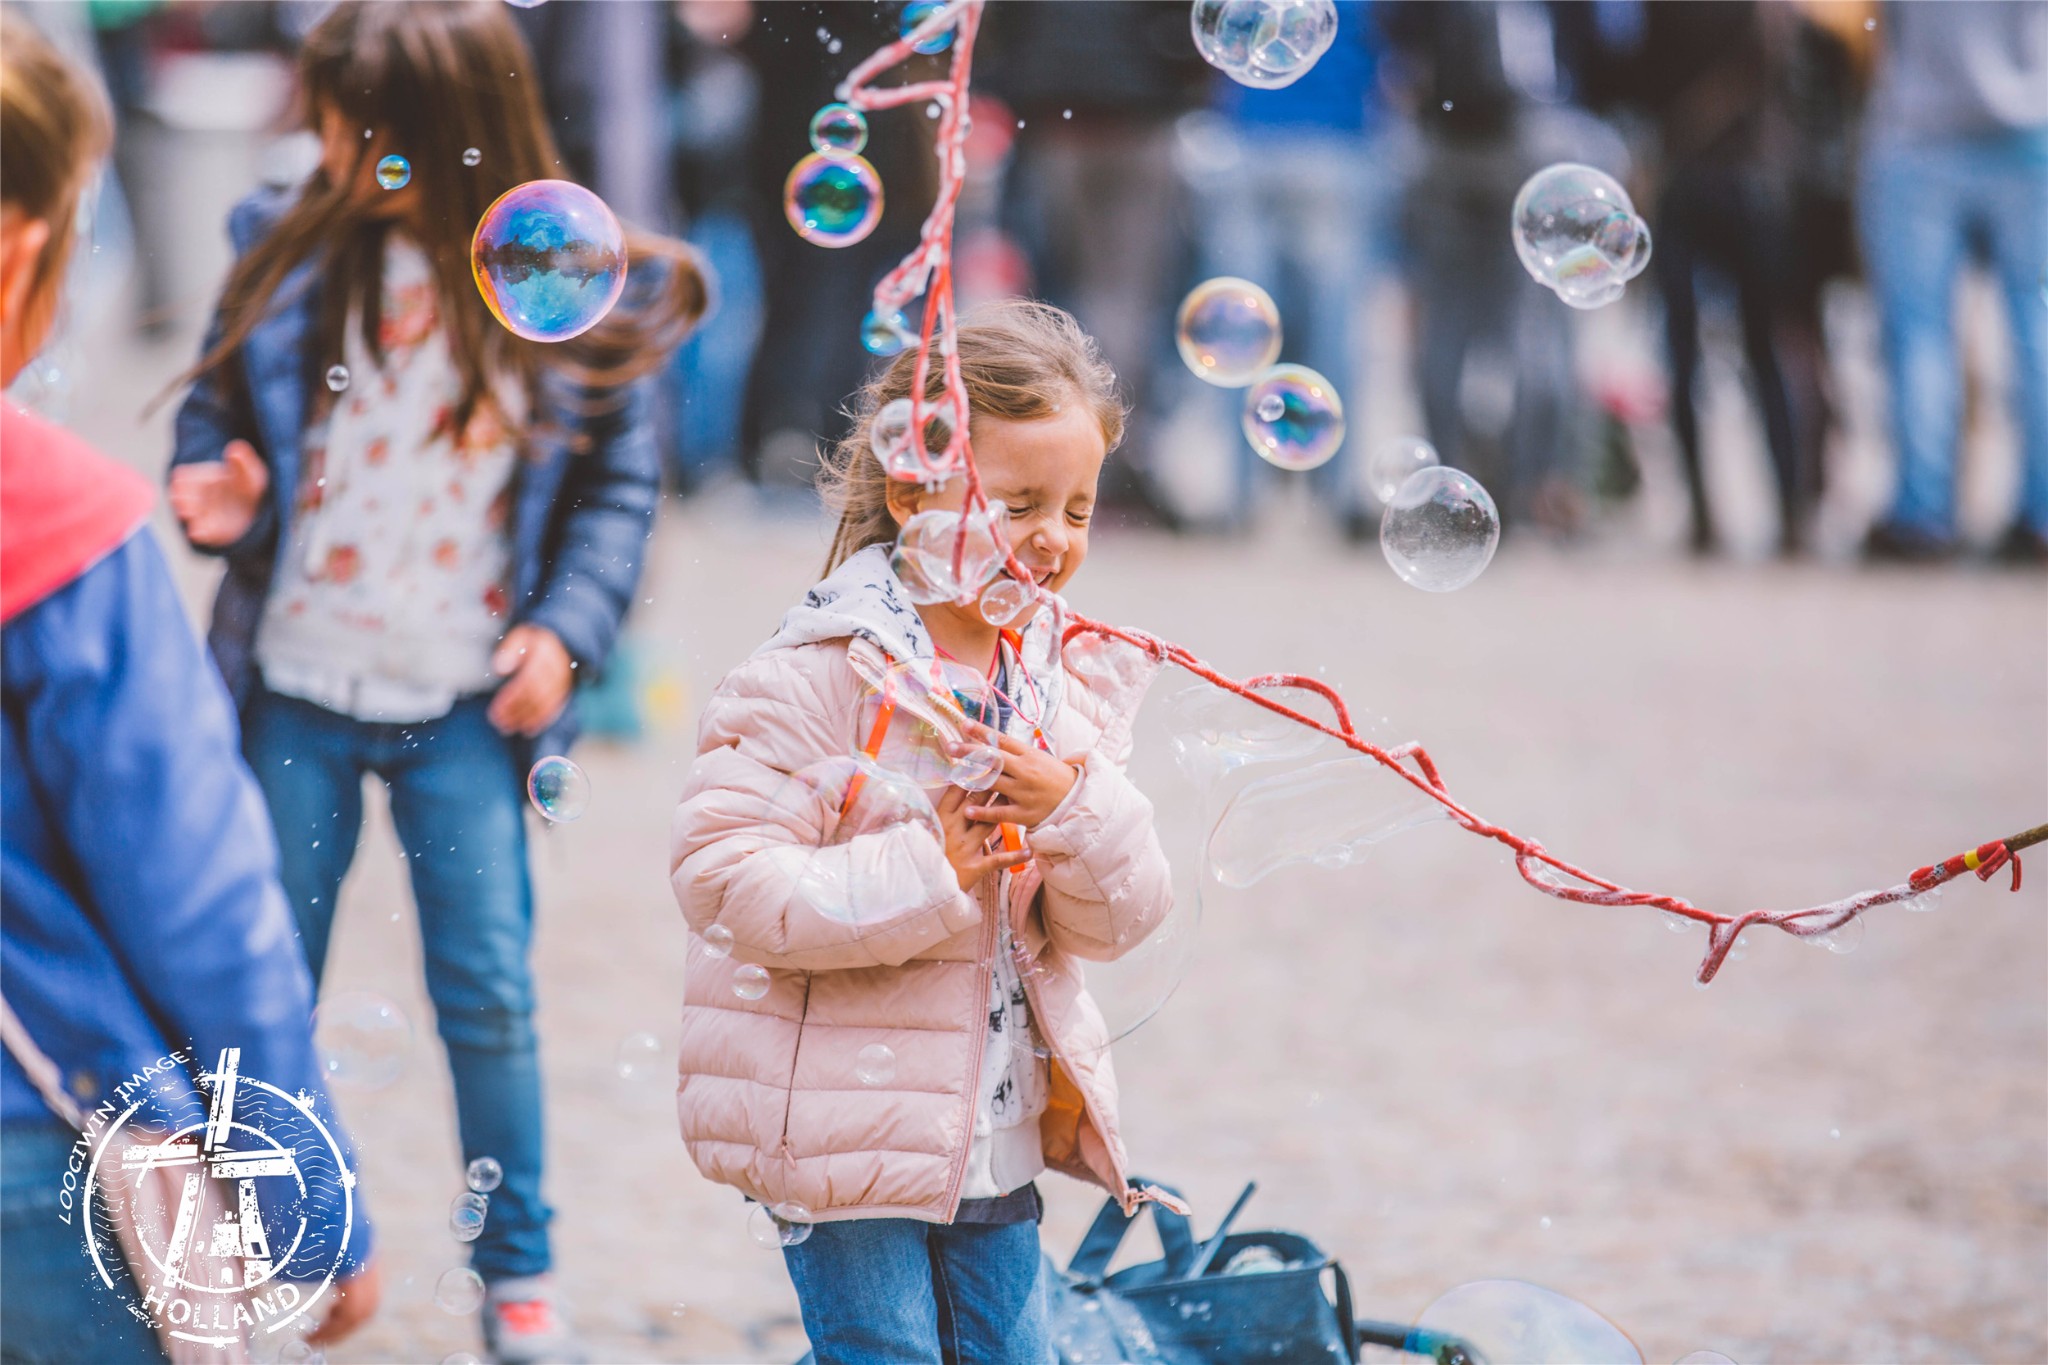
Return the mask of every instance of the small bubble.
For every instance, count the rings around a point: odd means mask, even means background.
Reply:
[[[480,1235],[486,1222],[489,1201],[486,1195],[472,1191],[465,1191],[452,1201],[449,1213],[449,1226],[452,1237],[459,1242],[474,1242]]]
[[[741,1000],[758,1001],[767,994],[770,984],[770,975],[767,969],[757,964],[748,963],[740,967],[733,980],[733,992]]]
[[[1453,102],[1449,100],[1444,100],[1441,105],[1442,112],[1450,112],[1453,108]]]
[[[1830,1139],[1839,1139],[1841,1136],[1841,1130],[1838,1128],[1830,1128],[1829,1133]]]
[[[1863,22],[1863,26],[1866,32],[1874,31],[1876,27],[1876,19],[1868,16]]]
[[[808,1239],[813,1230],[811,1210],[797,1201],[786,1201],[773,1206],[755,1205],[749,1217],[749,1234],[757,1244],[770,1248],[782,1248],[796,1246]]]
[[[1062,115],[1063,120],[1071,120],[1073,111],[1070,108],[1063,110]]]
[[[1543,1229],[1549,1229],[1552,1225],[1552,1218],[1549,1216],[1542,1216],[1539,1221],[1539,1227]]]
[[[476,1312],[484,1300],[484,1285],[476,1271],[467,1267],[457,1267],[444,1272],[437,1281],[434,1293],[434,1301],[441,1310],[451,1315],[460,1316]]]
[[[1666,928],[1672,933],[1681,934],[1688,932],[1693,928],[1693,921],[1682,915],[1671,912],[1665,912],[1662,917]]]
[[[469,1162],[465,1174],[466,1184],[471,1191],[486,1194],[498,1188],[503,1179],[502,1165],[494,1158],[489,1156],[481,1156]]]
[[[476,147],[469,147],[463,152],[462,159],[464,166],[474,167],[480,164],[482,157],[480,149]]]
[[[330,391],[338,393],[345,391],[349,386],[351,378],[349,370],[343,365],[337,364],[330,367],[326,372],[325,381]]]
[[[398,190],[410,182],[411,166],[405,157],[394,155],[388,155],[378,161],[375,170],[376,180],[385,190]]]
[[[734,944],[734,935],[730,929],[720,924],[714,924],[707,929],[703,936],[707,956],[717,959],[722,959],[730,957]]]

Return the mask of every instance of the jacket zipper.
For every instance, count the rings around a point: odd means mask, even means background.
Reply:
[[[982,1064],[987,1044],[988,1026],[986,1017],[988,989],[993,973],[992,957],[998,926],[995,914],[989,914],[985,905],[985,923],[981,948],[978,999],[974,1031],[975,1041],[970,1068],[967,1101],[966,1142],[956,1163],[946,1194],[946,1220],[949,1224],[957,1216],[961,1189],[975,1138],[975,1119],[978,1109]],[[996,893],[996,914],[1007,913],[1003,892],[1010,874],[1004,871]]]
[[[809,1000],[812,988],[812,974],[806,971],[803,1003],[800,1010],[798,1034],[792,1056],[791,1072],[786,1090],[785,1111],[780,1140],[780,1155],[785,1165],[785,1184],[792,1173],[794,1159],[791,1154],[788,1138],[790,1115],[792,1110],[798,1069],[807,1021]]]

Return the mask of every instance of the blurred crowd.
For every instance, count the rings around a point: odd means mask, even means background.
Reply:
[[[2023,473],[1996,556],[2025,564],[2048,561],[2048,7],[2030,0],[1916,3],[1587,0],[1341,1],[1337,43],[1301,81],[1275,92],[1242,88],[1203,63],[1190,38],[1186,0],[1062,0],[992,5],[976,55],[971,179],[960,208],[955,279],[964,301],[1028,292],[1071,308],[1105,347],[1138,414],[1107,496],[1173,529],[1234,530],[1275,481],[1236,437],[1238,395],[1203,386],[1176,359],[1172,315],[1186,289],[1213,274],[1243,275],[1268,288],[1286,321],[1286,359],[1315,367],[1352,395],[1398,389],[1445,463],[1472,471],[1495,493],[1506,529],[1572,537],[1639,488],[1646,431],[1677,452],[1694,552],[1720,547],[1703,438],[1703,362],[1715,338],[1732,337],[1772,470],[1781,550],[1807,550],[1844,417],[1823,301],[1838,282],[1861,280],[1876,308],[1894,491],[1859,543],[1870,557],[1929,561],[1958,554],[1958,451],[1976,406],[2010,401]],[[556,2],[521,10],[571,177],[592,185],[623,217],[687,237],[716,272],[719,308],[673,363],[663,417],[673,486],[684,495],[736,476],[773,489],[806,486],[869,362],[857,341],[873,284],[913,243],[932,191],[931,122],[912,113],[876,117],[867,153],[888,191],[880,227],[862,243],[833,252],[800,240],[783,219],[782,178],[806,148],[806,123],[854,64],[899,31],[900,3]],[[1655,259],[1627,303],[1636,334],[1570,311],[1521,272],[1507,231],[1515,192],[1541,166],[1570,159],[1619,176],[1655,232]],[[301,1],[203,6],[96,0],[87,6],[107,83],[123,113],[119,171],[146,155],[156,59],[179,48],[288,50],[324,7]],[[1993,280],[2010,336],[2010,396],[1969,383],[1954,321],[1956,283],[1973,266]],[[1316,476],[1318,501],[1357,540],[1375,535],[1379,509],[1356,467],[1371,430],[1357,421],[1341,455]],[[163,298],[142,256],[144,312]],[[1373,375],[1390,354],[1411,374]],[[1400,346],[1375,339],[1392,318]]]

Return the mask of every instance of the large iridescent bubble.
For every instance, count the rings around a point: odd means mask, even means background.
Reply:
[[[1488,1280],[1464,1284],[1437,1298],[1417,1319],[1409,1348],[1436,1359],[1462,1358],[1498,1362],[1512,1361],[1538,1365],[1642,1365],[1643,1355],[1633,1341],[1615,1325],[1590,1307],[1543,1287],[1517,1280]]]
[[[623,228],[602,200],[584,187],[562,180],[536,180],[514,187],[496,200],[479,221],[471,245],[472,270],[483,299],[501,323],[517,335],[533,341],[558,342],[580,335],[600,321],[617,302],[627,279],[627,255]]]
[[[1605,172],[1579,163],[1560,163],[1537,172],[1520,188],[1511,213],[1516,252],[1529,273],[1574,308],[1591,309],[1620,299],[1627,283],[1646,268],[1652,251],[1650,231],[1620,184]]]
[[[1480,482],[1463,471],[1439,466],[1422,469],[1407,478],[1383,512],[1380,540],[1385,557],[1404,582],[1427,591],[1442,592],[1457,590],[1475,580],[1491,561],[1500,539],[1500,522],[1494,502]]]
[[[787,219],[800,236],[814,244],[831,248],[847,247],[865,239],[879,222],[883,206],[883,187],[874,167],[858,154],[813,152],[798,161],[789,174],[784,186],[784,208]]]
[[[1006,514],[987,510],[959,511],[935,509],[916,514],[901,529],[891,565],[908,596],[918,604],[973,601],[1001,570],[1007,553],[1008,525]]]
[[[1304,471],[1318,467],[1330,459],[1341,445],[1346,428],[1342,401],[1333,385],[1321,374],[1302,365],[1275,366],[1247,390],[1241,429],[1253,450],[1272,465],[1291,471]]]
[[[1279,312],[1269,293],[1251,281],[1227,276],[1210,279],[1194,287],[1182,302],[1176,318],[1176,343],[1182,359],[1199,378],[1222,387],[1241,387],[1249,384],[1278,359],[1282,342]]]
[[[1194,0],[1190,20],[1195,46],[1206,61],[1243,85],[1268,89],[1289,85],[1305,74],[1334,42],[1339,20],[1333,0]]]

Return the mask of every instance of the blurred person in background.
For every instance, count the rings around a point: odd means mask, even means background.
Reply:
[[[1039,294],[1072,312],[1099,342],[1135,411],[1146,411],[1150,378],[1172,342],[1173,288],[1182,276],[1192,239],[1184,188],[1173,164],[1175,120],[1206,100],[1213,71],[1194,48],[1184,0],[1054,0],[1050,3],[992,6],[987,14],[987,51],[976,55],[978,85],[1001,99],[1020,121],[1003,209],[1007,229],[1030,256]],[[1170,504],[1152,490],[1156,461],[1141,428],[1105,471],[1104,502],[1143,505],[1170,517]]]
[[[1962,390],[1959,351],[1953,327],[1954,286],[1966,256],[1985,259],[2005,299],[2012,340],[2014,401],[2022,451],[2022,484],[2017,515],[1997,550],[2002,559],[2048,564],[2048,5],[2035,0],[1971,0],[1953,5],[1887,4],[1876,15],[1880,58],[1868,111],[1858,210],[1866,263],[1881,314],[1898,479],[1891,508],[1865,540],[1865,554],[1876,560],[1942,559],[1956,550],[1956,472]]]
[[[1282,360],[1315,368],[1346,394],[1362,394],[1363,329],[1369,280],[1395,255],[1391,237],[1400,186],[1402,149],[1380,97],[1377,67],[1382,37],[1365,0],[1342,0],[1334,45],[1296,82],[1276,90],[1253,89],[1213,73],[1210,109],[1182,119],[1178,151],[1192,199],[1196,268],[1182,284],[1225,275],[1250,279],[1273,295],[1283,322]],[[1184,519],[1231,529],[1255,507],[1252,484],[1265,467],[1238,434],[1243,393],[1216,389],[1187,373],[1177,353],[1168,345],[1152,399],[1163,427],[1154,463],[1161,477],[1158,495]],[[1352,539],[1377,539],[1378,520],[1354,471],[1362,428],[1356,428],[1334,458],[1310,476],[1322,500]],[[1229,487],[1211,490],[1211,506],[1189,509],[1176,467],[1190,444],[1203,440],[1228,446]]]
[[[603,670],[636,587],[660,471],[650,425],[653,375],[704,307],[704,282],[681,244],[628,229],[626,294],[589,332],[554,345],[516,337],[489,313],[471,271],[471,236],[486,207],[514,185],[559,174],[531,58],[503,3],[471,3],[337,5],[306,38],[299,65],[309,124],[321,135],[322,163],[296,190],[262,190],[236,207],[229,228],[239,252],[177,424],[170,499],[193,546],[227,560],[210,638],[242,713],[244,746],[280,835],[283,879],[316,982],[325,966],[338,892],[356,852],[366,774],[386,782],[419,913],[426,982],[450,1063],[464,1164],[491,1157],[504,1173],[471,1259],[486,1288],[484,1335],[499,1362],[573,1359],[577,1348],[553,1278],[531,957],[533,902],[525,826],[525,776],[537,756],[563,753],[575,736],[574,684]],[[406,156],[414,169],[402,188],[381,186],[375,168],[388,153]]]
[[[1428,435],[1445,465],[1470,471],[1493,492],[1505,530],[1520,520],[1568,532],[1580,521],[1581,451],[1591,417],[1575,377],[1572,311],[1527,276],[1515,253],[1510,227],[1514,197],[1528,176],[1554,161],[1582,161],[1627,180],[1627,153],[1620,136],[1575,104],[1575,76],[1550,7],[1533,0],[1479,0],[1451,4],[1404,0],[1383,7],[1382,23],[1398,57],[1392,76],[1421,133],[1420,161],[1402,215],[1408,272],[1417,318],[1418,383]]]
[[[1796,554],[1805,548],[1820,487],[1826,403],[1817,310],[1817,271],[1805,256],[1812,241],[1799,217],[1812,201],[1800,194],[1799,181],[1813,169],[1791,90],[1791,68],[1801,51],[1805,24],[1796,8],[1740,0],[1676,0],[1644,6],[1643,39],[1628,70],[1634,99],[1651,116],[1657,133],[1659,182],[1652,219],[1655,235],[1653,265],[1663,301],[1671,383],[1671,413],[1691,505],[1690,548],[1701,555],[1716,547],[1716,530],[1704,478],[1698,394],[1702,360],[1702,285],[1713,282],[1732,289],[1744,351],[1776,479],[1782,553]]]
[[[139,1308],[100,1297],[84,1240],[59,1201],[85,1114],[129,1095],[133,1077],[151,1075],[136,1123],[161,1114],[193,1123],[209,1108],[186,1069],[155,1070],[173,1049],[188,1052],[193,1069],[211,1069],[225,1049],[239,1049],[240,1074],[309,1098],[339,1135],[311,1040],[312,989],[278,878],[278,850],[256,785],[238,752],[231,703],[191,630],[147,519],[154,499],[144,480],[70,434],[6,403],[0,407],[0,894],[0,970],[7,992],[0,1006],[0,1244],[7,1260],[0,1282],[0,1354],[24,1365],[166,1359]],[[0,383],[11,383],[49,336],[72,247],[78,198],[111,140],[107,108],[98,90],[15,15],[0,11]],[[340,1289],[313,1340],[339,1341],[374,1313],[379,1293],[368,1222],[358,1208],[340,1264]],[[341,1173],[307,1169],[310,1246],[341,1234],[329,1217]]]
[[[843,407],[863,382],[868,359],[860,344],[860,325],[870,309],[873,287],[914,245],[935,189],[931,121],[908,109],[873,116],[864,155],[884,184],[884,210],[875,231],[857,244],[831,250],[799,237],[785,216],[782,190],[791,167],[812,150],[808,130],[812,117],[859,61],[898,36],[900,4],[804,3],[733,5],[732,38],[766,95],[757,111],[745,185],[763,289],[759,342],[745,386],[741,449],[746,471],[758,484],[809,500],[821,443],[835,443],[848,429]],[[951,59],[942,53],[913,59],[899,68],[903,80],[935,78]]]

